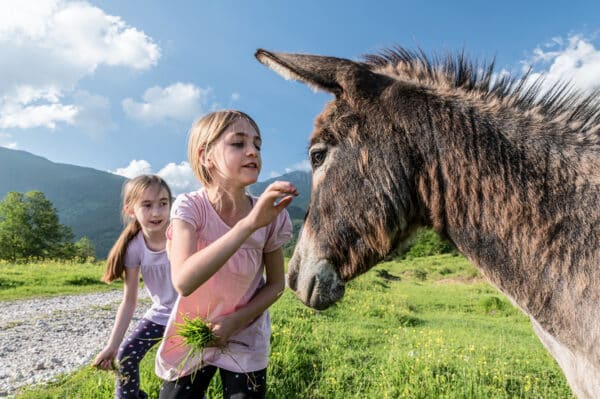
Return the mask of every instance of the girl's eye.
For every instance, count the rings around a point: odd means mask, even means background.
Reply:
[[[244,145],[244,143],[242,142],[235,142],[231,144],[235,147],[239,147],[242,148]]]
[[[261,146],[259,145],[255,145],[255,149],[256,147],[257,151],[260,151],[261,150]]]

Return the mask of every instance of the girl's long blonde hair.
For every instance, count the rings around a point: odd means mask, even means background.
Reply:
[[[117,279],[123,279],[125,270],[125,256],[127,248],[132,239],[140,232],[141,226],[135,217],[131,217],[126,209],[132,209],[135,204],[142,196],[145,191],[151,187],[158,187],[167,191],[170,208],[172,201],[172,193],[167,183],[160,177],[156,175],[140,175],[125,182],[122,191],[122,219],[125,226],[109,253],[105,272],[101,279],[103,282],[110,283]]]
[[[204,151],[205,157],[209,156],[212,149],[212,145],[229,126],[240,118],[245,119],[256,131],[260,137],[260,131],[256,122],[247,114],[238,110],[220,110],[208,114],[195,122],[189,132],[188,151],[188,158],[192,169],[199,182],[205,187],[210,185],[212,181],[212,177],[209,170],[202,163],[200,155],[200,150]]]

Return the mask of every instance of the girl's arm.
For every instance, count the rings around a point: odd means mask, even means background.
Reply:
[[[267,225],[291,202],[292,198],[297,192],[294,186],[286,182],[275,182],[270,185],[260,197],[249,214],[238,222],[225,234],[205,248],[197,252],[197,244],[198,236],[193,226],[187,222],[177,219],[172,220],[172,243],[170,248],[172,279],[175,289],[183,296],[188,296],[220,269],[223,265],[257,229]],[[276,205],[275,202],[278,198],[282,198]]]
[[[268,308],[281,296],[285,289],[284,272],[284,259],[282,247],[276,250],[262,255],[265,265],[266,283],[257,293],[245,306],[217,321],[212,324],[212,329],[216,338],[211,345],[218,346],[224,346],[232,335],[258,317]]]
[[[112,331],[108,342],[102,351],[98,354],[94,360],[93,365],[106,370],[112,369],[112,361],[116,358],[119,347],[128,328],[134,313],[137,303],[140,267],[133,268],[125,268],[125,275],[123,297],[118,309]]]
[[[242,244],[253,232],[252,228],[245,223],[239,222],[225,234],[201,251],[197,251],[198,236],[193,226],[187,222],[175,218],[172,222],[172,243],[170,248],[172,281],[175,288],[181,296],[188,296],[220,269],[223,264],[237,251]]]

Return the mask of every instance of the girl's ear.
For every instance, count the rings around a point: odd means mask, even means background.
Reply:
[[[134,217],[135,213],[133,208],[128,205],[124,205],[123,208],[123,212],[130,217]]]
[[[202,147],[198,149],[198,154],[200,159],[200,163],[203,167],[208,168],[212,167],[212,162],[208,156],[207,157],[207,152],[204,147]]]

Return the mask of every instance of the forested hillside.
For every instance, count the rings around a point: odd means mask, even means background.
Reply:
[[[61,223],[72,227],[76,239],[86,236],[95,244],[97,257],[104,258],[121,230],[120,211],[120,194],[124,178],[113,174],[85,167],[56,163],[24,151],[13,150],[0,147],[0,198],[4,198],[9,191],[25,192],[33,190],[41,190],[57,209]]]

